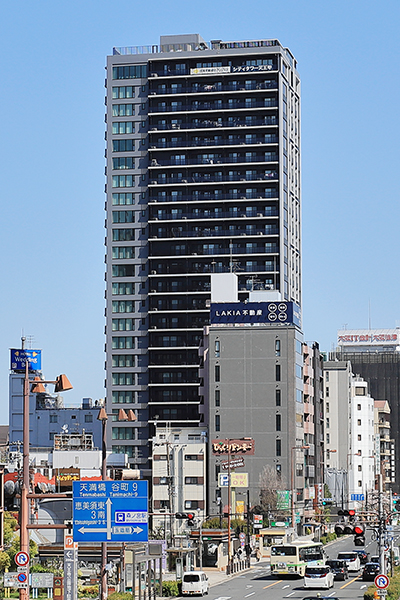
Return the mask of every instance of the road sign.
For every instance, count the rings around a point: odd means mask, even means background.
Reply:
[[[54,582],[54,573],[31,573],[31,588],[53,588]]]
[[[73,538],[75,542],[85,541],[112,542],[127,542],[148,541],[148,481],[125,481],[83,481],[73,482]]]
[[[21,567],[25,567],[30,564],[29,563],[29,554],[23,551],[20,551],[15,555],[14,560],[16,564],[17,565]]]
[[[387,590],[385,589],[377,589],[375,592],[377,595],[378,596],[386,597],[387,593]]]
[[[376,587],[383,590],[387,588],[389,585],[389,579],[387,575],[383,574],[380,574],[375,577],[374,582]]]
[[[351,501],[364,501],[365,499],[365,495],[363,494],[351,494]]]

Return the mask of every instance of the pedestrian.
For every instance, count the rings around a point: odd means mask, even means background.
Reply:
[[[257,548],[256,552],[256,556],[257,562],[259,562],[262,556],[262,554],[259,548]]]

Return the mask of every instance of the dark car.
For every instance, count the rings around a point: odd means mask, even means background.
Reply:
[[[379,556],[380,555],[373,555],[372,557],[371,555],[370,562],[374,563],[378,563],[378,565],[380,561]]]
[[[370,563],[365,564],[363,571],[363,575],[362,577],[364,581],[373,581],[378,574],[379,574],[380,570],[379,564],[374,562],[370,562]]]
[[[329,565],[334,575],[335,580],[344,580],[348,578],[348,569],[347,564],[345,560],[334,559],[326,560],[326,565]]]
[[[364,550],[355,549],[354,551],[358,553],[360,559],[360,563],[363,565],[364,565],[369,562],[369,553]]]

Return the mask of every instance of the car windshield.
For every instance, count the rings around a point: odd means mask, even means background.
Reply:
[[[197,574],[184,574],[183,579],[184,582],[198,582],[199,580],[199,575]]]
[[[328,560],[326,564],[327,564],[331,567],[338,568],[342,568],[344,565],[344,561],[340,560]]]
[[[353,553],[340,553],[338,556],[338,558],[346,560],[354,560],[357,556],[357,554],[352,552]]]
[[[322,547],[315,547],[301,548],[299,551],[299,556],[300,560],[307,562],[317,561],[318,560],[322,560],[323,556],[323,554]]]

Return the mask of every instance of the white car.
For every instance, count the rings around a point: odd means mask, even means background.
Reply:
[[[209,584],[208,579],[206,575],[203,571],[188,571],[183,574],[182,585],[182,595],[201,595],[208,594],[209,588]]]
[[[318,566],[310,566],[306,567],[304,578],[304,588],[324,588],[329,589],[334,586],[334,575],[329,566],[323,565]]]
[[[338,553],[337,559],[345,560],[347,564],[348,568],[348,571],[353,571],[355,572],[360,570],[361,566],[360,560],[359,556],[357,552],[353,552],[349,551],[351,552],[342,552]]]

